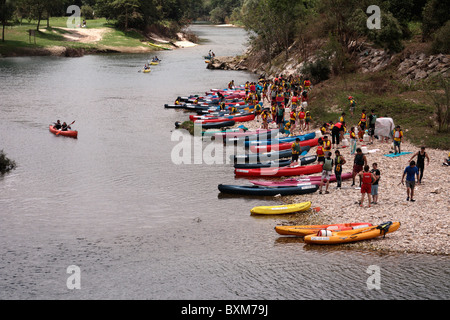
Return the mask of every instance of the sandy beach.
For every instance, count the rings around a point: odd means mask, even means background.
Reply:
[[[311,211],[294,215],[277,216],[274,225],[330,224],[338,223],[365,222],[376,224],[388,221],[398,221],[402,224],[398,231],[387,235],[385,239],[381,237],[368,241],[346,244],[345,247],[369,248],[373,250],[396,252],[425,253],[433,254],[448,255],[450,251],[448,244],[450,239],[449,229],[450,221],[450,199],[449,195],[450,185],[450,167],[442,165],[450,150],[440,150],[425,148],[430,160],[429,165],[425,159],[425,166],[422,184],[416,184],[414,202],[407,201],[406,186],[401,184],[402,174],[413,154],[419,150],[421,146],[415,146],[408,142],[408,133],[405,129],[404,141],[401,146],[401,151],[412,153],[394,157],[384,156],[394,151],[392,142],[384,143],[379,140],[370,145],[365,142],[358,142],[357,147],[366,146],[368,151],[373,151],[366,154],[368,164],[372,169],[372,163],[376,162],[380,171],[379,192],[378,203],[368,207],[367,196],[364,202],[364,207],[359,206],[361,194],[357,177],[355,187],[351,187],[352,179],[344,180],[341,189],[336,189],[336,183],[330,183],[329,194],[319,193],[304,195],[276,197],[273,205],[277,205],[279,201],[289,204],[311,201],[313,207],[320,207],[319,212]],[[350,154],[350,148],[340,147],[340,151],[347,163],[343,165],[343,173],[352,171],[354,156]],[[260,122],[254,120],[243,124],[251,130],[262,127]],[[320,129],[313,123],[309,132],[314,132]],[[315,155],[316,146],[308,153]],[[281,180],[296,177],[282,177]],[[332,151],[334,157],[335,147]]]

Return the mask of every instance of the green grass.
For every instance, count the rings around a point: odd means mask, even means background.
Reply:
[[[97,43],[84,43],[72,41],[68,41],[63,35],[71,32],[61,28],[67,28],[67,17],[54,17],[50,19],[50,28],[47,28],[47,21],[42,19],[39,32],[36,32],[36,45],[33,37],[29,38],[28,29],[36,30],[37,25],[37,21],[25,21],[20,25],[5,28],[5,42],[0,42],[0,54],[7,56],[15,54],[19,55],[24,52],[29,52],[33,49],[43,49],[47,47],[58,46],[62,46],[67,48],[100,49],[104,46],[113,47],[132,47],[147,46],[156,50],[166,49],[158,45],[150,46],[145,42],[140,41],[145,40],[143,36],[135,31],[122,31],[115,28],[113,22],[108,21],[104,18],[90,20],[86,20],[86,28],[106,28],[107,30],[104,34],[102,39]]]

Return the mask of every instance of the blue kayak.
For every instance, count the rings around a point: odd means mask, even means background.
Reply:
[[[245,142],[246,147],[247,146],[256,145],[264,145],[279,144],[289,142],[293,142],[298,138],[302,141],[313,139],[315,138],[315,132],[312,132],[307,134],[294,136],[278,138],[269,140],[250,140]]]

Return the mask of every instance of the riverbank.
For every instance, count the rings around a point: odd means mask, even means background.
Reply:
[[[123,31],[115,28],[109,25],[105,22],[99,22],[96,20],[87,22],[87,27],[80,27],[68,28],[61,25],[60,19],[55,22],[55,26],[47,28],[42,28],[38,31],[35,31],[35,37],[29,35],[28,30],[36,28],[33,24],[26,24],[19,26],[13,26],[6,29],[5,35],[6,41],[0,43],[0,57],[35,56],[81,56],[86,54],[107,53],[143,53],[164,50],[170,50],[195,46],[197,44],[187,39],[188,38],[184,32],[177,33],[177,39],[168,39],[162,35],[154,34],[146,36],[134,30]]]
[[[387,235],[385,239],[379,238],[373,240],[341,245],[338,247],[358,248],[390,252],[421,253],[444,255],[449,255],[450,251],[448,244],[450,237],[449,229],[450,223],[450,199],[449,195],[450,185],[450,175],[449,167],[442,165],[450,150],[425,148],[431,161],[425,165],[423,183],[415,188],[415,202],[406,201],[406,187],[401,182],[403,171],[414,153],[418,151],[420,147],[411,143],[408,139],[409,132],[405,132],[405,140],[402,144],[402,151],[412,153],[392,158],[385,155],[393,152],[392,143],[383,143],[376,139],[372,145],[368,145],[364,142],[358,142],[358,147],[365,146],[373,152],[366,154],[368,164],[371,168],[374,162],[378,164],[381,175],[379,186],[379,198],[377,204],[372,204],[369,209],[366,196],[362,209],[358,203],[361,198],[360,190],[351,186],[352,180],[344,180],[341,189],[336,189],[336,183],[331,183],[329,187],[329,194],[321,194],[317,192],[309,195],[287,196],[274,198],[287,204],[311,201],[313,207],[320,207],[320,211],[286,216],[275,221],[273,225],[335,224],[333,223],[366,222],[377,224],[388,221],[401,221],[400,231]],[[343,167],[343,172],[351,172],[354,156],[350,155],[350,148],[339,148],[341,153],[347,162]],[[262,123],[255,120],[244,124],[250,130],[260,128]],[[307,132],[314,132],[319,130],[317,123]],[[309,154],[315,154],[317,148],[312,148]],[[335,149],[332,149],[334,159]],[[285,177],[280,180],[289,178]]]

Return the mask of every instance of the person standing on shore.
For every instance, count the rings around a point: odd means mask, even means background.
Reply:
[[[330,177],[332,172],[333,166],[333,160],[331,157],[332,153],[328,152],[323,164],[321,180],[319,190],[319,194],[322,194],[322,187],[325,182],[326,184],[326,188],[325,193],[328,194],[329,192],[328,190]]]
[[[356,150],[357,142],[357,137],[355,132],[355,128],[353,127],[351,127],[349,135],[350,135],[350,147],[351,155],[355,154]]]
[[[341,189],[342,180],[341,176],[343,169],[342,170],[342,165],[346,163],[346,161],[342,155],[340,155],[340,151],[336,149],[335,154],[336,156],[334,161],[335,167],[335,174],[337,183],[337,187],[335,187]]]
[[[369,116],[368,127],[369,143],[367,144],[373,144],[374,140],[374,138],[375,126],[377,117],[373,108],[371,111],[371,115]]]
[[[300,142],[300,138],[296,138],[295,142],[291,145],[292,155],[291,166],[299,164],[298,163],[298,161],[301,150]]]
[[[336,144],[336,147],[339,148],[340,139],[341,137],[341,133],[343,133],[345,125],[345,122],[337,122],[333,127],[331,131],[332,135],[332,147],[334,148]]]
[[[378,188],[380,176],[380,171],[378,170],[377,163],[373,163],[371,173],[374,175],[375,179],[372,183],[371,196],[372,194],[372,204],[377,204],[378,198]]]
[[[418,180],[419,176],[419,172],[417,167],[415,161],[411,161],[409,166],[405,168],[404,172],[403,173],[401,183],[404,184],[404,180],[405,176],[406,175],[407,201],[415,202],[414,198],[413,200],[414,195],[415,181],[416,175]],[[420,182],[417,183],[420,184]]]
[[[357,148],[356,150],[356,154],[354,158],[353,172],[352,176],[353,182],[351,186],[355,186],[355,177],[363,170],[364,166],[367,166],[367,159],[365,155],[362,152],[361,148]],[[360,180],[360,187],[361,185],[361,178]]]
[[[413,158],[417,156],[417,160],[416,165],[419,171],[419,175],[418,179],[419,183],[422,183],[423,173],[424,173],[425,161],[425,157],[427,160],[427,165],[429,165],[430,160],[428,155],[425,150],[425,148],[423,145],[420,150],[413,155],[409,161],[412,161]]]
[[[361,189],[361,196],[360,207],[363,207],[364,198],[366,193],[367,193],[368,199],[368,206],[371,207],[371,201],[372,183],[374,179],[375,181],[375,176],[370,172],[369,171],[370,167],[367,165],[364,166],[364,171],[359,172],[358,174],[360,177],[362,182]]]
[[[401,144],[403,137],[403,133],[399,125],[397,125],[393,133],[393,140],[394,150],[395,154],[400,153],[401,153]],[[398,149],[398,153],[397,151]]]

